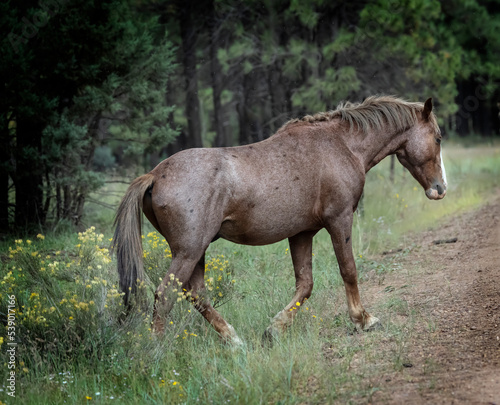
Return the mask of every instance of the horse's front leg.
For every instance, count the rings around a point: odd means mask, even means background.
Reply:
[[[263,334],[263,342],[271,341],[275,336],[284,331],[292,324],[293,320],[299,309],[306,299],[310,297],[313,288],[312,265],[312,244],[313,238],[317,231],[298,233],[289,239],[290,250],[296,279],[296,288],[294,296],[288,305],[274,317],[270,325]]]
[[[353,215],[350,211],[344,213],[328,224],[327,229],[330,234],[333,244],[341,275],[343,279],[346,293],[348,309],[350,317],[358,329],[364,330],[368,330],[378,323],[379,319],[367,313],[362,305],[359,293],[357,279],[357,272],[352,249],[352,239],[351,235],[352,229]]]

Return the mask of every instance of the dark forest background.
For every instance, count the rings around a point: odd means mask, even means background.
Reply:
[[[185,148],[241,145],[266,139],[290,118],[335,108],[341,100],[359,101],[372,94],[391,94],[419,102],[433,96],[443,133],[453,136],[499,137],[500,68],[500,1],[381,0],[367,1],[315,0],[238,1],[90,0],[14,0],[0,3],[1,56],[0,61],[0,234],[38,229],[63,221],[79,224],[89,194],[102,186],[106,169],[140,164],[146,172],[163,158]]]

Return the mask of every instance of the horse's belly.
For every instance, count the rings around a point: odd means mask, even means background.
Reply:
[[[218,235],[219,236],[225,239],[238,244],[259,246],[260,245],[265,245],[275,243],[280,241],[288,237],[287,234],[275,234],[251,233],[253,232],[236,234],[238,233],[225,232],[221,230]]]
[[[249,214],[235,218],[229,218],[222,223],[218,236],[238,244],[253,245],[265,245],[274,243],[290,237],[304,231],[319,229],[320,227],[315,224],[311,219],[301,218],[292,216],[284,218],[280,215],[276,216],[268,215],[261,217],[249,213]]]

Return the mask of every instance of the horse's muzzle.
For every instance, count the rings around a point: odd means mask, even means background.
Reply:
[[[446,193],[446,188],[444,187],[440,184],[434,184],[433,186],[425,191],[426,196],[430,199],[433,200],[439,200],[445,197]]]

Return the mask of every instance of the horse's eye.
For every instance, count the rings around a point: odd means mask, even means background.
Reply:
[[[437,144],[441,144],[441,139],[440,138],[436,138],[436,140]]]

